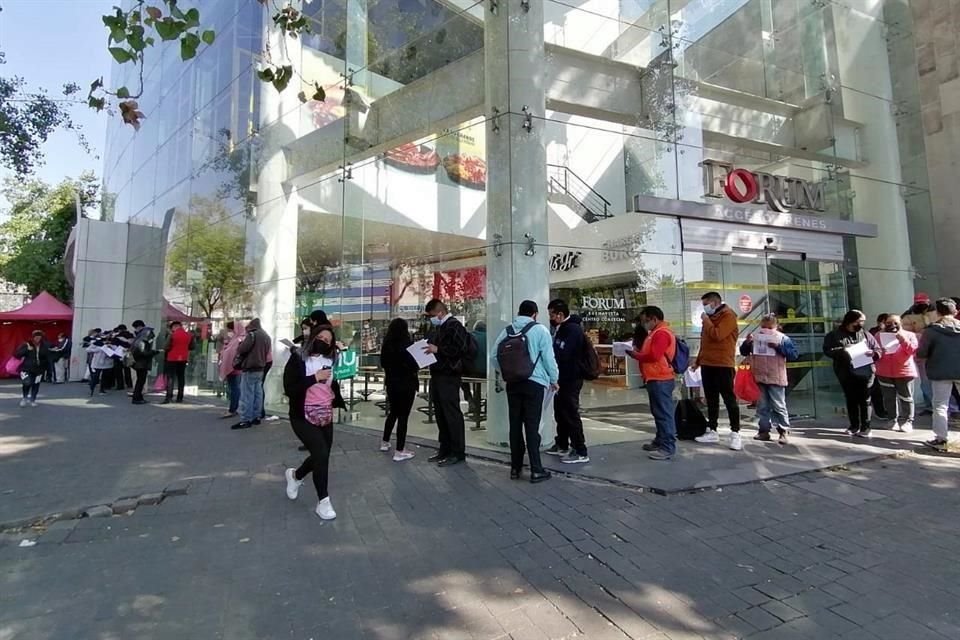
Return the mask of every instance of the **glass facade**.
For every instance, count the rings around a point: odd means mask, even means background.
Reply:
[[[311,32],[300,39],[281,38],[263,7],[252,0],[199,1],[218,39],[189,63],[181,63],[173,46],[145,70],[144,124],[138,134],[118,123],[109,131],[104,178],[105,217],[131,226],[124,307],[130,313],[193,317],[211,339],[225,320],[258,316],[276,339],[296,336],[299,318],[321,307],[335,320],[340,337],[360,353],[360,375],[347,385],[352,407],[342,419],[377,428],[382,422],[382,377],[378,368],[379,339],[391,317],[406,317],[419,334],[426,300],[443,298],[470,329],[484,322],[494,338],[526,297],[538,302],[545,318],[548,299],[562,296],[581,317],[608,371],[584,393],[588,438],[600,443],[641,437],[631,421],[641,402],[636,369],[612,353],[612,342],[630,337],[639,307],[656,303],[696,350],[700,295],[717,289],[739,313],[744,337],[767,311],[778,313],[803,354],[791,369],[790,407],[796,415],[826,415],[840,404],[819,348],[823,336],[849,307],[900,313],[912,301],[917,271],[925,273],[924,291],[938,292],[930,207],[909,6],[898,0],[595,0],[472,3],[468,0],[304,0],[296,4],[310,20]],[[469,375],[470,444],[488,446],[506,442],[506,396],[481,361]],[[255,76],[267,52],[274,62],[290,61],[299,75],[282,94]],[[191,374],[197,389],[218,389],[213,340]],[[419,399],[412,433],[432,435],[432,409]],[[268,403],[282,403],[277,372],[268,377]],[[298,91],[312,96],[314,83],[325,88],[326,100],[300,102]]]

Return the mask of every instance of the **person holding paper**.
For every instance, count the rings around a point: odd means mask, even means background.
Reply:
[[[559,388],[554,399],[554,415],[556,422],[556,433],[554,445],[545,450],[546,454],[560,457],[562,462],[569,464],[581,464],[590,462],[580,410],[580,399],[584,381],[584,353],[588,347],[580,316],[571,314],[567,301],[557,298],[547,305],[551,326],[555,328],[553,332],[553,343],[554,353],[559,369]]]
[[[736,369],[736,349],[739,333],[737,313],[722,301],[721,295],[717,292],[709,292],[701,297],[703,312],[701,316],[702,327],[699,353],[690,365],[691,370],[700,369],[702,376],[702,386],[707,405],[708,431],[695,440],[699,443],[718,443],[720,439],[718,433],[719,406],[721,397],[727,410],[731,428],[729,446],[731,450],[740,451],[743,447],[740,431],[740,414],[738,401],[734,392],[734,384]]]
[[[464,417],[459,403],[464,363],[472,360],[476,352],[474,341],[462,323],[450,314],[445,304],[438,299],[432,299],[426,304],[425,313],[431,325],[424,352],[433,354],[438,361],[430,366],[431,373],[430,392],[437,422],[439,447],[438,453],[427,459],[445,467],[465,461],[465,432]]]
[[[870,390],[874,376],[874,360],[881,356],[879,344],[865,329],[866,316],[860,310],[850,310],[844,316],[839,326],[825,337],[823,345],[823,353],[832,360],[834,372],[839,382],[846,401],[847,415],[850,427],[845,431],[849,435],[866,438],[871,436],[871,413]]]
[[[796,360],[800,355],[791,339],[780,331],[776,314],[770,313],[762,317],[760,330],[750,334],[740,348],[741,355],[747,357],[753,374],[761,393],[757,405],[757,412],[759,420],[759,431],[755,439],[761,441],[770,441],[772,428],[776,427],[779,437],[778,442],[782,445],[787,445],[790,425],[786,399],[786,389],[788,384],[786,362]]]
[[[676,454],[676,425],[673,401],[673,394],[676,376],[672,363],[676,353],[677,339],[664,320],[664,312],[657,306],[647,306],[640,311],[640,318],[646,335],[639,351],[631,350],[626,354],[638,361],[644,381],[656,427],[656,434],[653,441],[643,445],[643,449],[650,452],[648,457],[653,460],[665,461],[670,459]]]
[[[509,409],[511,464],[510,479],[520,479],[525,450],[529,460],[530,483],[538,483],[549,479],[552,475],[543,468],[540,453],[540,439],[539,430],[546,391],[556,392],[558,388],[559,370],[550,333],[546,327],[537,323],[538,307],[534,301],[526,300],[520,304],[518,312],[510,326],[501,331],[494,345],[494,364],[505,382]]]
[[[960,383],[960,320],[956,319],[957,303],[949,298],[940,298],[935,303],[937,318],[935,322],[925,328],[921,337],[917,355],[925,364],[927,376],[931,382],[934,408],[933,421],[934,438],[926,443],[930,446],[937,448],[945,447],[948,442],[948,422],[949,404],[953,389]]]
[[[110,382],[113,378],[107,374],[112,373],[114,363],[108,352],[109,348],[99,334],[96,339],[92,340],[86,350],[88,354],[92,356],[90,363],[90,376],[89,380],[90,396],[93,396],[98,384],[100,385],[100,395],[106,395],[107,389],[111,386]]]
[[[396,449],[393,459],[396,463],[414,458],[414,452],[406,448],[406,436],[409,416],[412,410],[419,385],[418,372],[420,368],[408,349],[413,343],[406,320],[397,317],[389,325],[380,350],[380,362],[385,374],[385,384],[388,410],[380,450],[386,452],[390,450],[390,439],[395,424],[396,428]]]
[[[915,407],[913,392],[913,382],[918,376],[915,354],[918,348],[918,338],[913,332],[903,329],[901,317],[897,315],[887,315],[882,328],[875,336],[883,350],[883,354],[876,364],[877,380],[883,394],[883,404],[892,415],[890,417],[893,421],[892,430],[907,433],[912,432]]]

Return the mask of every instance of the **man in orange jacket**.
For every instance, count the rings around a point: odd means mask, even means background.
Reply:
[[[703,305],[701,341],[699,353],[690,366],[691,371],[700,368],[704,395],[707,405],[708,431],[695,440],[700,443],[718,443],[719,400],[722,396],[728,415],[731,428],[729,448],[736,451],[741,451],[743,446],[740,432],[740,416],[738,402],[734,392],[734,383],[736,368],[735,354],[739,331],[737,313],[723,302],[720,293],[710,292],[701,297]]]
[[[654,460],[669,460],[676,454],[676,427],[673,402],[672,398],[675,384],[675,373],[671,363],[676,353],[676,337],[664,321],[664,313],[658,306],[646,306],[640,312],[640,321],[647,334],[642,346],[627,353],[638,361],[644,381],[656,427],[656,435],[653,442],[643,445],[644,450],[650,451],[649,457]]]

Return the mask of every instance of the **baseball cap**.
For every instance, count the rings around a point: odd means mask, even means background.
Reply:
[[[925,303],[930,303],[930,296],[925,293],[917,293],[914,297],[914,304]]]

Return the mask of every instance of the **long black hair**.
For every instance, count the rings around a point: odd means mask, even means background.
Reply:
[[[406,320],[398,317],[392,320],[389,325],[383,340],[382,349],[388,349],[392,347],[398,347],[404,349],[412,343],[408,324]]]
[[[865,314],[861,311],[856,309],[852,309],[845,314],[841,322],[841,326],[844,330],[848,330],[848,327],[855,322],[859,321],[862,318],[866,318]]]
[[[337,343],[336,334],[331,324],[323,324],[312,327],[310,335],[303,345],[304,357],[312,355],[323,355],[332,359],[336,360],[337,350]],[[320,342],[319,334],[324,331],[328,331],[332,334],[332,339],[329,352],[325,353],[321,352],[315,352],[314,345]]]

